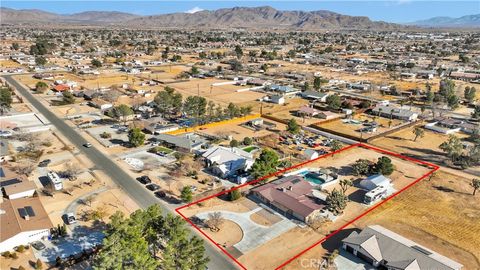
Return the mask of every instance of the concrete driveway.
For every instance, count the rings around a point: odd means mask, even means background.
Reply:
[[[223,218],[234,222],[239,225],[243,232],[243,237],[240,242],[234,245],[236,249],[244,254],[249,251],[259,246],[260,246],[296,226],[296,224],[287,219],[282,216],[282,220],[270,226],[264,226],[256,223],[249,217],[253,214],[263,209],[264,208],[258,207],[248,212],[240,213],[228,211],[209,211],[200,213],[196,215],[199,218],[204,219],[208,219],[208,215],[215,212],[220,212]]]

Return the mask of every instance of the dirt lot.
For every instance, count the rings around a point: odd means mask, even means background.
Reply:
[[[376,139],[370,142],[371,144],[402,154],[421,159],[425,161],[441,164],[446,160],[446,154],[439,149],[439,145],[448,139],[448,135],[442,134],[427,130],[425,130],[425,137],[418,137],[416,142],[413,141],[414,137],[413,131],[414,127],[409,127],[381,138]],[[469,136],[461,133],[454,134],[460,138],[466,138]]]
[[[359,115],[355,115],[353,119],[362,122],[366,120],[369,122],[376,121],[379,125],[376,132],[368,133],[362,132],[364,133],[359,132],[360,129],[364,127],[362,124],[355,124],[345,123],[340,119],[334,121],[318,124],[322,128],[338,132],[342,134],[353,136],[359,138],[368,138],[373,136],[387,131],[396,127],[401,124],[405,123],[404,121],[396,119],[392,119],[365,114],[361,114]]]
[[[467,183],[472,180],[451,175],[441,171],[431,181],[425,179],[390,201],[371,212],[348,228],[304,254],[286,267],[284,269],[299,269],[301,264],[302,260],[319,259],[325,254],[340,247],[340,241],[347,236],[355,228],[363,228],[369,225],[378,224],[458,262],[464,265],[464,269],[480,269],[480,253],[478,248],[480,244],[480,197],[471,195],[472,190]],[[301,268],[302,269],[318,269],[316,268]]]
[[[238,141],[242,141],[245,137],[249,137],[253,138],[267,136],[273,134],[274,132],[264,129],[256,131],[256,130],[245,127],[240,124],[225,124],[214,127],[211,127],[201,130],[201,132],[211,135],[222,137],[231,136]],[[264,119],[264,121],[276,124],[276,130],[285,130],[285,125],[279,123],[273,122],[270,120]]]
[[[238,104],[256,100],[266,95],[261,93],[249,91],[243,92],[235,92],[238,90],[248,88],[248,86],[238,86],[233,84],[221,85],[213,85],[220,83],[231,82],[231,81],[216,79],[191,79],[190,81],[177,83],[168,84],[168,86],[172,87],[184,95],[184,97],[195,95],[199,95],[215,102],[225,105],[231,102]]]

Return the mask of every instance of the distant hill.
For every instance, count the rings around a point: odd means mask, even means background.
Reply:
[[[0,12],[1,24],[27,24],[42,23],[46,24],[53,23],[69,23],[73,24],[78,23],[94,24],[111,23],[122,23],[140,16],[128,13],[116,12],[90,11],[68,15],[57,14],[34,9],[24,10],[18,10],[1,7]]]
[[[383,22],[371,21],[368,17],[358,16],[349,16],[327,11],[279,11],[269,6],[252,8],[242,7],[228,8],[211,11],[201,11],[194,13],[178,13],[149,16],[140,16],[128,13],[91,11],[67,15],[56,14],[38,10],[18,10],[7,8],[0,8],[1,24],[32,24],[36,23],[49,24],[61,23],[66,24],[89,24],[93,25],[112,24],[122,26],[158,28],[199,28],[255,28],[260,29],[277,28],[315,30],[316,29],[393,29],[406,27],[401,25]]]
[[[417,21],[408,24],[411,25],[421,26],[428,27],[448,27],[471,28],[475,28],[480,27],[480,14],[476,14],[474,15],[468,15],[457,18],[445,17],[435,17],[425,20]]]
[[[266,6],[252,8],[240,7],[221,9],[210,11],[202,11],[191,14],[181,13],[140,17],[129,22],[134,25],[143,25],[153,27],[184,27],[225,28],[237,27],[240,28],[265,28],[267,27],[280,28],[315,29],[342,28],[352,28],[356,29],[363,28],[394,28],[399,27],[399,25],[382,22],[373,22],[367,17],[343,15],[328,11],[313,11],[309,12],[301,11],[280,11],[270,7]]]

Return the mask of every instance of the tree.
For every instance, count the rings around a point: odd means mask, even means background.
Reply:
[[[472,195],[475,196],[477,190],[480,189],[480,179],[473,179],[471,183],[470,182],[470,186],[473,188],[473,192]]]
[[[439,148],[449,156],[453,162],[454,161],[460,157],[463,151],[463,146],[460,139],[454,135],[450,134],[448,140],[440,144]]]
[[[322,81],[320,77],[316,76],[314,77],[313,88],[317,91],[319,91],[320,90]]]
[[[128,135],[129,143],[135,147],[137,147],[143,145],[145,140],[145,134],[142,132],[140,128],[132,128],[131,130],[130,128]]]
[[[387,176],[392,174],[394,170],[394,167],[392,163],[391,159],[385,156],[383,156],[379,158],[377,162],[374,166],[373,169],[374,173],[382,174],[383,175],[387,175]]]
[[[195,66],[192,66],[190,73],[193,75],[197,75],[201,72],[197,69],[199,68]]]
[[[242,196],[241,192],[237,189],[235,189],[228,193],[229,197],[228,195],[230,201],[234,201],[240,199]]]
[[[95,58],[96,59],[92,59],[91,61],[91,65],[97,68],[103,67],[102,66],[102,62],[99,60]]]
[[[341,99],[339,95],[337,94],[333,94],[335,95],[331,95],[327,96],[326,101],[328,107],[333,110],[339,110],[341,107]]]
[[[336,140],[334,140],[330,143],[330,147],[333,153],[334,152],[335,152],[341,149],[342,147],[342,143],[341,145],[340,141]]]
[[[245,137],[243,140],[243,144],[247,146],[252,144],[253,142],[252,138],[248,137]]]
[[[205,115],[206,111],[207,102],[205,98],[200,96],[190,96],[186,98],[186,99],[183,106],[183,111],[186,115],[197,118],[201,117]]]
[[[0,114],[2,115],[7,112],[11,109],[11,105],[13,101],[12,96],[11,90],[9,88],[5,87],[1,87],[0,90]]]
[[[293,118],[288,121],[286,129],[289,133],[294,134],[298,134],[300,131],[300,127],[294,118]]]
[[[235,48],[235,53],[238,59],[239,59],[243,56],[243,52],[242,48],[238,45],[236,45]]]
[[[466,86],[464,91],[464,95],[465,99],[469,101],[471,103],[473,102],[476,96],[476,91],[475,87]]]
[[[370,172],[370,168],[372,164],[373,163],[366,159],[359,159],[352,165],[353,175],[358,176],[362,175],[366,175]]]
[[[174,90],[172,87],[166,86],[163,91],[158,92],[154,99],[156,106],[156,110],[163,115],[169,116],[178,114],[180,112],[182,105],[182,95]]]
[[[35,91],[39,93],[43,93],[44,92],[47,90],[48,90],[48,84],[42,81],[40,81],[36,83],[35,87]]]
[[[240,143],[236,140],[234,139],[232,139],[229,144],[231,148],[232,147],[238,147]]]
[[[192,201],[193,197],[193,193],[190,187],[191,186],[186,186],[181,189],[181,194],[180,196],[183,201],[187,202],[187,203]]]
[[[328,255],[327,260],[327,261],[329,265],[333,265],[334,264],[334,260],[338,257],[339,253],[338,249],[336,249]]]
[[[18,43],[14,42],[13,44],[12,42],[12,49],[14,50],[18,50],[20,47]]]
[[[45,57],[41,56],[37,56],[36,58],[35,56],[35,61],[36,65],[43,66],[48,63],[47,62],[47,61]]]
[[[414,142],[416,142],[416,141],[419,136],[420,138],[424,137],[425,133],[423,129],[421,127],[417,126],[416,126],[412,132],[415,136],[414,138]]]
[[[330,192],[329,192],[326,199],[327,209],[335,215],[337,215],[341,214],[346,207],[348,198],[347,197],[344,193],[335,189],[334,189]]]
[[[222,216],[221,212],[214,212],[208,214],[208,218],[206,222],[207,226],[213,231],[220,231],[220,227],[224,220]]]
[[[62,94],[62,100],[64,104],[74,104],[75,102],[75,98],[72,93],[68,91],[64,91]]]
[[[344,179],[340,180],[339,184],[343,193],[347,193],[345,192],[349,189],[348,188],[353,186],[353,182],[351,180],[347,179]]]
[[[474,110],[471,114],[471,118],[476,119],[480,119],[480,105],[476,105],[474,106]]]
[[[264,148],[261,153],[260,155],[255,161],[250,170],[251,174],[251,176],[255,179],[274,173],[279,164],[279,157],[277,153],[273,150],[268,148]]]
[[[124,104],[120,104],[112,109],[112,111],[113,117],[119,120],[123,120],[125,126],[128,119],[128,117],[134,114],[134,111],[128,105]]]

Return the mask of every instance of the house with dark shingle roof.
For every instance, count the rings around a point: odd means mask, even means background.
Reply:
[[[349,236],[342,240],[343,245],[343,249],[379,269],[406,270],[457,270],[462,269],[463,265],[437,253],[379,225],[373,225],[367,227],[359,233],[354,231]]]

